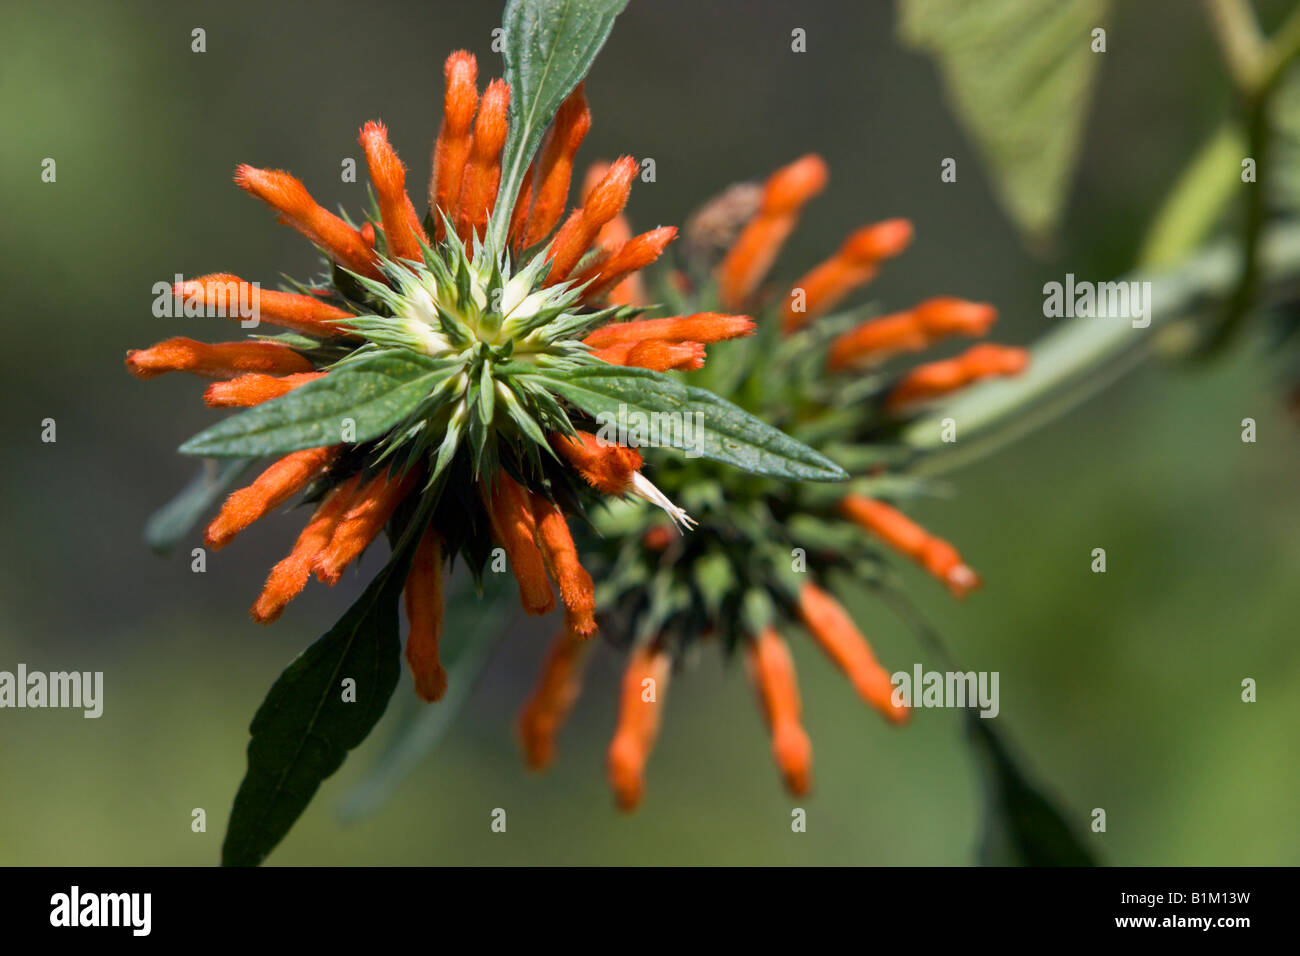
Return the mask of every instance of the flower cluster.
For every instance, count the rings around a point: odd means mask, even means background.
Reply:
[[[920,564],[960,598],[979,585],[979,578],[949,543],[928,533],[888,502],[917,493],[918,481],[907,477],[893,433],[923,404],[985,377],[1017,374],[1028,362],[1025,350],[979,343],[959,356],[901,369],[887,360],[928,348],[946,338],[983,336],[997,317],[993,306],[944,296],[886,316],[862,308],[829,313],[912,241],[912,225],[898,218],[855,231],[832,256],[775,296],[764,280],[806,203],[827,185],[827,166],[810,154],[777,171],[762,185],[735,185],[702,208],[687,224],[679,266],[666,271],[656,295],[680,311],[749,311],[760,316],[756,336],[724,346],[696,380],[849,468],[854,477],[848,487],[769,481],[699,461],[664,461],[655,475],[664,492],[703,517],[697,532],[683,537],[642,507],[615,505],[595,517],[600,536],[583,548],[601,572],[595,600],[606,634],[631,648],[622,691],[618,726],[608,752],[608,776],[620,807],[633,808],[639,801],[670,675],[684,654],[701,636],[715,636],[727,652],[742,651],[772,738],[772,752],[789,790],[802,794],[811,780],[811,746],[800,720],[801,705],[792,660],[783,636],[801,627],[846,675],[862,699],[896,724],[909,712],[894,700],[890,677],[833,591],[849,582],[855,591],[888,583],[881,544]],[[519,716],[527,762],[541,768],[553,758],[556,736],[578,693],[587,643],[565,628],[552,643],[535,692]],[[654,323],[634,322],[597,329],[588,341],[607,351],[633,340]],[[615,301],[637,305],[640,294],[627,293]]]

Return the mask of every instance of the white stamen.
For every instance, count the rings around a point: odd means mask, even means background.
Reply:
[[[688,515],[686,511],[674,503],[639,471],[633,474],[631,493],[663,509],[680,529],[684,531],[689,530],[698,523]]]

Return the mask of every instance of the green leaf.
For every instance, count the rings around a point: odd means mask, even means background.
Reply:
[[[975,709],[967,709],[965,716],[967,728],[982,769],[987,791],[987,807],[984,834],[980,851],[980,861],[983,865],[1068,866],[1091,866],[1096,864],[1093,854],[1080,842],[1057,808],[1027,779],[992,726],[993,719],[981,718]]]
[[[181,453],[219,457],[256,457],[336,444],[342,440],[344,419],[350,419],[355,425],[354,441],[362,442],[381,436],[411,412],[446,373],[435,361],[415,353],[387,350],[342,366],[284,395],[225,420],[201,432],[180,447]]]
[[[667,375],[649,370],[607,365],[596,365],[540,376],[548,387],[600,421],[618,422],[621,412],[630,429],[638,424],[636,418],[643,414],[651,425],[659,421],[653,444],[676,448],[761,475],[798,480],[841,481],[849,476],[831,460],[707,390],[683,385]],[[664,413],[673,417],[664,421]]]
[[[223,866],[259,865],[287,833],[310,802],[322,781],[340,768],[348,752],[362,742],[381,717],[398,682],[400,650],[397,607],[405,576],[395,568],[379,575],[342,618],[280,675],[253,719],[248,754],[248,770],[236,796],[222,850]],[[355,680],[355,701],[344,700],[344,679]]]
[[[1110,0],[900,0],[899,30],[902,42],[930,53],[940,65],[951,105],[979,148],[1001,202],[1022,231],[1035,241],[1048,237],[1059,222],[1077,156],[1096,70],[1104,54],[1091,52],[1092,30],[1105,27]]]
[[[529,164],[560,104],[585,76],[610,33],[615,19],[625,6],[628,0],[509,0],[503,15],[505,33],[504,56],[504,77],[510,86],[509,130],[502,158],[502,176],[491,227],[495,248],[503,250],[511,212]]]
[[[150,516],[144,530],[144,539],[150,548],[161,553],[169,551],[180,541],[249,467],[250,461],[246,459],[234,459],[225,461],[206,460],[196,475],[177,496]]]
[[[388,801],[398,787],[443,740],[465,705],[507,631],[503,626],[507,612],[514,605],[506,599],[512,576],[507,574],[485,575],[483,594],[479,594],[468,584],[455,593],[447,603],[444,613],[444,635],[441,646],[442,658],[448,677],[447,691],[440,701],[427,705],[412,694],[404,716],[386,751],[369,774],[344,798],[338,812],[345,821],[354,822],[368,816]]]

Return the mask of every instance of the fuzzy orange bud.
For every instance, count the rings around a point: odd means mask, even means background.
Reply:
[[[332,337],[344,334],[349,330],[339,321],[354,318],[353,314],[324,302],[310,295],[264,290],[231,274],[211,274],[173,284],[172,291],[178,306],[186,310],[196,307],[217,312],[222,317],[240,320],[254,319],[314,336]]]
[[[309,382],[324,376],[326,372],[304,372],[279,377],[257,373],[249,373],[227,381],[218,381],[208,386],[204,393],[204,403],[210,407],[251,407],[281,396]]]
[[[473,236],[484,234],[495,200],[501,173],[500,158],[507,134],[507,114],[509,102],[509,85],[499,79],[491,82],[486,89],[481,100],[475,125],[470,153],[464,169],[455,218],[457,233],[462,241],[469,242]]]
[[[386,126],[378,121],[369,121],[363,127],[358,140],[364,151],[387,239],[390,258],[424,261],[419,241],[424,238],[405,188],[406,169],[389,142]]]
[[[310,361],[290,348],[279,343],[251,341],[209,344],[178,336],[145,349],[128,351],[125,362],[130,373],[144,380],[177,370],[212,379],[232,378],[243,373],[252,372],[281,375],[312,371],[314,367]]]
[[[622,680],[618,724],[608,751],[607,766],[609,780],[619,808],[628,812],[638,806],[644,790],[644,768],[657,736],[662,705],[671,669],[671,660],[666,651],[643,645],[632,651]]]
[[[643,462],[642,456],[636,450],[619,445],[603,442],[594,435],[579,431],[573,436],[566,436],[556,433],[549,435],[551,447],[595,489],[609,495],[623,495],[631,489],[635,474],[641,469]]]
[[[796,224],[803,205],[826,187],[828,172],[825,162],[816,154],[808,154],[772,174],[765,184],[759,210],[742,231],[718,267],[717,274],[720,295],[725,307],[735,310],[742,306],[767,273],[788,236]]]
[[[537,160],[532,205],[522,231],[515,234],[516,248],[528,248],[542,241],[560,220],[567,201],[576,154],[591,125],[591,114],[586,101],[583,84],[579,83],[560,106]]]
[[[338,485],[327,494],[298,538],[290,554],[275,565],[268,577],[261,593],[250,611],[252,618],[261,624],[269,624],[278,619],[289,602],[302,591],[310,577],[312,566],[317,556],[328,544],[336,528],[351,504],[361,477],[358,473]]]
[[[591,576],[582,565],[565,518],[557,506],[539,495],[531,494],[535,531],[535,539],[543,557],[548,573],[558,589],[566,614],[566,624],[570,631],[584,639],[596,632],[594,586]]]
[[[984,336],[997,318],[997,310],[990,304],[969,301],[952,297],[937,297],[922,302],[912,309],[918,324],[931,343],[949,335],[958,334],[971,337]]]
[[[206,531],[206,545],[216,550],[224,547],[241,531],[287,500],[323,472],[338,455],[339,446],[300,450],[282,457],[268,468],[249,486],[232,493]]]
[[[280,221],[292,227],[325,251],[334,260],[351,271],[373,278],[379,278],[380,274],[374,262],[371,244],[365,242],[360,233],[339,217],[319,206],[299,180],[284,171],[259,169],[242,163],[236,170],[235,181],[238,186],[260,199],[282,214]]]
[[[748,316],[707,312],[690,315],[655,319],[641,319],[607,325],[597,329],[586,336],[584,343],[594,348],[603,348],[613,345],[651,340],[670,341],[691,341],[709,343],[750,335],[756,328],[754,321]]]
[[[702,367],[705,359],[705,346],[698,342],[669,342],[653,339],[640,342],[620,343],[591,352],[593,356],[614,365],[644,368],[657,371],[680,370],[693,370]]]
[[[977,574],[963,562],[956,549],[945,541],[931,535],[923,528],[889,505],[862,495],[852,494],[841,500],[840,509],[845,516],[861,527],[877,536],[891,547],[920,564],[932,575],[945,583],[955,597],[964,597],[981,584]]]
[[[959,356],[922,365],[908,372],[887,396],[886,407],[894,412],[908,405],[946,395],[988,377],[1018,375],[1028,366],[1029,354],[1025,349],[981,343]]]
[[[554,596],[548,583],[544,560],[536,541],[536,527],[528,493],[503,471],[499,471],[490,493],[484,488],[483,493],[494,537],[505,551],[519,586],[521,604],[526,612],[533,615],[544,615],[554,609]]]
[[[592,245],[602,228],[621,212],[627,201],[638,166],[632,157],[624,156],[613,163],[605,176],[592,191],[583,207],[568,218],[555,239],[551,254],[552,260],[547,280],[550,285],[564,281]]]
[[[476,59],[470,52],[461,50],[451,53],[444,65],[445,85],[443,118],[435,146],[429,193],[430,204],[434,211],[436,237],[440,240],[445,237],[445,227],[439,212],[454,220],[465,166],[472,146],[472,128],[478,104]]]
[[[834,256],[814,268],[794,284],[786,298],[782,318],[783,330],[788,334],[797,330],[841,301],[849,292],[873,279],[877,272],[877,263],[883,259],[898,255],[909,244],[912,234],[911,224],[905,219],[894,219],[862,228],[848,237]]]
[[[905,722],[909,714],[908,707],[893,704],[893,686],[889,674],[878,662],[867,641],[843,607],[829,594],[812,584],[807,584],[800,590],[799,611],[802,622],[825,652],[851,681],[861,698],[895,723]]]
[[[677,236],[676,227],[661,227],[629,239],[614,248],[606,258],[581,272],[574,280],[578,285],[594,280],[582,293],[584,302],[597,301],[615,289],[619,284],[629,280],[638,280],[637,289],[629,288],[623,291],[632,297],[643,296],[643,292],[639,292],[639,277],[634,274],[656,261],[670,242]]]
[[[409,627],[405,651],[405,657],[413,677],[416,693],[423,701],[432,702],[441,699],[447,687],[447,676],[438,656],[443,624],[443,579],[441,538],[431,524],[425,530],[414,554],[404,587],[404,604]]]
[[[542,770],[554,760],[557,735],[577,699],[581,685],[582,665],[592,643],[575,635],[566,627],[555,636],[549,647],[533,692],[522,708],[518,720],[518,733],[528,767],[534,770]]]
[[[316,557],[312,569],[318,579],[330,586],[335,585],[348,565],[359,556],[382,529],[416,481],[417,471],[409,468],[404,474],[394,475],[390,472],[384,472],[372,478],[358,493],[332,535],[328,544]]]
[[[793,661],[787,646],[774,629],[766,628],[747,644],[747,661],[772,738],[773,756],[790,792],[795,795],[805,794],[810,786],[812,753],[811,744],[800,720],[801,705]]]

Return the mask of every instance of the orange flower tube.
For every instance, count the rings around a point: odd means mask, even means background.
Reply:
[[[793,285],[783,307],[782,326],[786,335],[794,332],[841,301],[848,293],[875,277],[879,261],[899,255],[908,245],[912,237],[912,226],[906,219],[893,219],[865,227],[850,235],[834,256],[811,270]],[[794,293],[801,290],[803,294],[802,303],[797,302]],[[803,306],[796,311],[796,304]]]
[[[632,157],[624,156],[611,165],[609,172],[592,191],[583,207],[573,212],[561,228],[554,241],[551,266],[547,280],[550,285],[564,281],[592,245],[602,228],[621,212],[627,201],[638,166]]]
[[[388,140],[387,129],[381,122],[369,121],[363,127],[358,140],[363,148],[388,242],[390,258],[424,261],[419,241],[424,238],[418,222],[412,222],[414,212],[405,189],[406,170]]]
[[[581,563],[565,518],[558,507],[539,495],[530,493],[535,525],[535,540],[541,552],[547,570],[558,590],[565,609],[567,626],[576,635],[586,638],[596,632],[594,586],[591,576]]]
[[[773,756],[791,794],[802,795],[810,788],[812,746],[800,720],[801,705],[793,661],[786,644],[772,628],[766,628],[747,644],[747,661],[771,732]]]
[[[487,87],[480,103],[474,129],[471,149],[464,170],[457,202],[455,221],[458,236],[467,243],[475,234],[481,238],[485,231],[495,200],[501,173],[500,158],[507,134],[507,113],[509,101],[509,86],[502,80],[494,80]]]
[[[353,502],[338,524],[326,547],[318,553],[311,569],[319,580],[331,586],[336,584],[345,569],[381,531],[402,500],[415,484],[417,469],[408,469],[403,475],[395,476],[388,472],[375,476],[358,492]]]
[[[292,496],[325,471],[337,456],[340,447],[334,446],[301,450],[282,457],[268,468],[249,486],[232,493],[206,531],[206,544],[215,550],[224,547],[241,531]]]
[[[435,145],[429,195],[430,205],[434,212],[436,238],[441,241],[445,236],[445,226],[439,212],[454,220],[465,166],[472,146],[472,129],[478,104],[476,58],[466,51],[460,49],[449,56],[444,64],[445,85],[443,118]]]
[[[862,699],[895,723],[905,722],[910,714],[907,707],[893,705],[893,686],[889,673],[879,664],[867,641],[843,607],[829,594],[812,584],[805,584],[799,594],[799,611],[801,620],[822,649],[847,676]]]
[[[627,493],[632,487],[634,476],[641,469],[643,462],[642,456],[636,450],[619,445],[602,443],[595,435],[579,431],[573,436],[566,436],[555,433],[549,436],[551,447],[595,489],[606,494],[617,496]]]
[[[698,313],[690,316],[653,319],[641,319],[608,325],[593,331],[584,339],[584,343],[594,348],[602,348],[617,344],[634,343],[649,340],[672,341],[691,341],[710,343],[753,334],[755,323],[749,316],[718,313]]]
[[[988,377],[1017,375],[1027,367],[1030,353],[1024,349],[981,343],[957,357],[921,365],[907,373],[887,396],[886,407],[894,412],[909,405],[945,395]]]
[[[882,502],[861,495],[850,494],[841,501],[840,508],[843,514],[861,527],[877,536],[894,549],[917,562],[931,574],[945,583],[954,596],[964,597],[980,585],[980,580],[977,574],[965,564],[956,550],[947,542],[932,535],[900,512]]]
[[[351,313],[333,306],[309,295],[263,290],[231,274],[211,274],[174,284],[172,292],[176,299],[202,303],[205,308],[219,311],[223,317],[240,320],[252,318],[309,335],[329,338],[344,334],[349,330],[339,322],[355,317]],[[245,305],[249,307],[251,315],[240,315]]]
[[[499,471],[490,495],[485,488],[483,492],[494,537],[505,551],[518,583],[521,603],[527,613],[540,616],[554,610],[554,596],[548,582],[544,559],[536,542],[536,528],[528,493],[503,471]]]
[[[591,114],[586,101],[583,84],[579,83],[560,106],[537,160],[532,202],[523,230],[515,234],[516,249],[528,248],[542,241],[559,221],[567,201],[576,154],[591,125]]]
[[[528,767],[534,770],[545,769],[554,759],[557,735],[577,699],[581,686],[582,665],[592,644],[565,627],[551,641],[534,690],[522,708],[518,720],[518,733]]]
[[[281,396],[309,382],[324,376],[325,372],[304,372],[281,376],[276,376],[258,373],[248,373],[227,381],[218,381],[208,386],[204,393],[204,403],[213,408],[234,407],[251,407]]]
[[[441,699],[447,687],[447,677],[439,656],[439,645],[442,633],[444,604],[441,537],[431,524],[424,532],[417,546],[404,587],[404,602],[409,628],[405,651],[405,657],[413,677],[417,695],[427,703]]]
[[[661,710],[671,668],[671,658],[665,650],[644,646],[632,650],[622,681],[618,724],[608,751],[607,766],[609,781],[620,809],[630,811],[638,805],[644,792],[644,768],[656,739],[660,722]]]
[[[212,379],[232,378],[245,373],[254,372],[276,375],[285,375],[313,371],[314,367],[310,361],[294,350],[278,343],[251,341],[209,344],[182,337],[176,337],[156,344],[147,349],[128,351],[125,362],[129,372],[139,378],[148,379],[170,372],[181,371]]]

